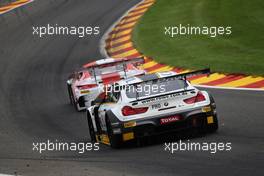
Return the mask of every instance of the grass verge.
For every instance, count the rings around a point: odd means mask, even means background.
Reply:
[[[137,49],[146,55],[154,58],[156,61],[174,66],[193,69],[200,69],[206,67],[210,67],[213,71],[227,73],[241,73],[253,75],[260,75],[264,76],[264,14],[264,1],[260,0],[195,0],[157,0],[155,4],[149,9],[136,26],[133,32],[133,41]],[[180,26],[178,24],[194,26],[232,26],[232,34],[220,36],[213,38],[207,35],[183,35],[172,38],[164,34],[164,27],[173,26]]]

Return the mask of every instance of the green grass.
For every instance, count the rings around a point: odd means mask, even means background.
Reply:
[[[150,8],[139,22],[133,32],[133,40],[137,49],[146,55],[154,58],[156,61],[174,66],[193,69],[200,69],[205,67],[209,67],[214,71],[228,73],[241,73],[255,75],[264,75],[264,0],[157,0],[157,2]],[[177,36],[173,38],[164,35],[164,26],[179,26],[179,24],[195,26],[232,26],[232,35],[219,36],[214,38],[202,35],[191,35]]]

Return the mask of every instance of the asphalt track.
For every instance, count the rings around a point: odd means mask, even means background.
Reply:
[[[196,142],[232,142],[232,150],[228,152],[218,152],[214,155],[207,152],[177,152],[173,154],[164,151],[164,143],[159,141],[143,147],[126,147],[119,150],[115,150],[103,145],[100,146],[100,151],[88,152],[81,154],[74,152],[47,152],[40,154],[32,150],[32,143],[50,140],[56,140],[71,142],[89,142],[86,120],[84,114],[75,112],[69,104],[65,84],[66,79],[68,74],[81,65],[93,59],[100,58],[99,45],[100,38],[109,27],[128,9],[139,1],[111,0],[48,0],[44,1],[38,1],[0,16],[0,123],[0,173],[27,175],[185,175],[236,175],[240,176],[249,175],[264,175],[263,167],[264,157],[264,114],[264,92],[224,90],[210,90],[217,101],[220,123],[220,130],[215,134],[191,139]],[[32,35],[32,26],[47,25],[47,23],[54,24],[83,26],[98,25],[101,29],[101,35],[80,39],[76,37],[50,36],[41,39]]]

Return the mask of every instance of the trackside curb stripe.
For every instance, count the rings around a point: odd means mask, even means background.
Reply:
[[[35,0],[19,0],[14,2],[13,2],[4,6],[0,7],[0,15],[8,12],[17,8],[25,5],[30,3],[34,1]]]

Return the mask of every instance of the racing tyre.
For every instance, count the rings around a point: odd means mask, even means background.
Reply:
[[[218,121],[217,114],[215,111],[213,117],[213,122],[215,123],[211,124],[207,124],[206,132],[209,133],[213,133],[217,131],[218,129]],[[215,101],[212,95],[210,93],[209,95],[211,103],[211,107],[214,111],[216,110],[216,106]]]
[[[96,136],[93,125],[91,117],[89,111],[87,111],[87,119],[89,131],[90,138],[92,143],[95,143],[96,141]]]
[[[77,100],[77,102],[73,100],[75,102],[73,102],[75,110],[78,112],[82,111],[82,110],[78,102]]]
[[[111,147],[114,148],[120,148],[122,143],[121,140],[120,136],[118,135],[113,134],[113,132],[112,127],[111,127],[109,118],[106,117],[106,123],[107,131]]]
[[[218,121],[217,116],[216,114],[213,118],[214,122],[213,124],[207,124],[206,131],[208,133],[213,133],[217,131],[218,129]]]
[[[73,99],[73,95],[71,87],[71,85],[67,84],[68,93],[70,102],[70,104],[73,104],[74,103]]]

